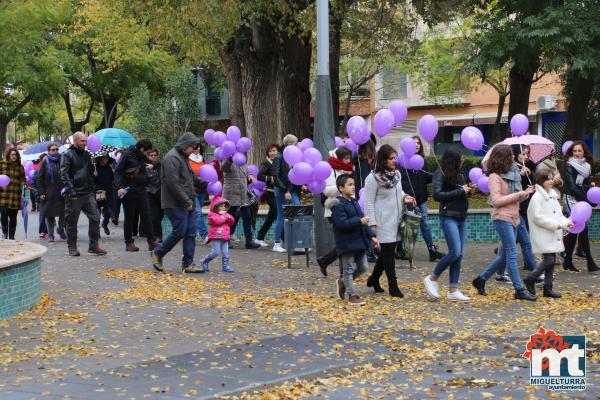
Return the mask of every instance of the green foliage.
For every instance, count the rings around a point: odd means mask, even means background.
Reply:
[[[462,169],[466,174],[472,168],[476,167],[480,167],[481,162],[484,157],[472,156],[464,156],[464,161]],[[435,156],[429,156],[425,157],[425,165],[423,169],[428,172],[432,173],[439,168],[438,162],[440,161],[441,155],[437,157],[437,162]]]

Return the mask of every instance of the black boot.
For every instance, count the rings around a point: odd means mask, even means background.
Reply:
[[[537,296],[533,295],[530,293],[525,289],[519,289],[521,290],[516,290],[514,296],[516,300],[522,300],[535,301],[537,300]]]
[[[486,281],[482,279],[482,278],[478,276],[472,281],[472,285],[477,289],[478,294],[483,296],[487,296],[487,294],[485,291],[485,287]]]
[[[574,266],[572,262],[572,258],[567,256],[563,261],[562,265],[564,270],[569,271],[579,272],[579,269]]]
[[[372,274],[368,279],[367,282],[367,287],[373,287],[374,291],[377,293],[382,293],[385,291],[384,290],[380,285],[379,281],[373,278]]]
[[[2,227],[2,231],[3,237],[4,239],[8,239],[8,227],[3,225]]]
[[[428,248],[429,252],[429,261],[432,262],[442,258],[445,254],[439,252],[437,247],[436,245],[432,245],[432,246]]]
[[[600,272],[600,267],[592,260],[588,260],[587,264],[587,268],[589,273],[598,273],[599,270]]]
[[[392,283],[390,281],[389,286],[389,292],[390,296],[395,297],[403,298],[404,296],[402,292],[400,290],[396,282]]]
[[[530,275],[523,279],[523,283],[524,283],[527,289],[532,295],[536,295],[535,280],[536,279],[533,279],[531,275]]]
[[[398,246],[395,253],[395,258],[398,260],[408,260],[408,258],[406,255],[404,248],[400,246]]]
[[[543,290],[543,296],[545,297],[556,298],[560,298],[563,296],[558,293],[552,291],[553,287],[552,285],[544,285]]]

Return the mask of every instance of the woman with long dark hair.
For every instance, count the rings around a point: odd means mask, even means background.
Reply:
[[[461,170],[464,159],[463,155],[453,148],[449,148],[443,154],[439,168],[435,171],[433,179],[433,196],[435,200],[440,202],[439,211],[440,224],[448,247],[448,253],[441,258],[433,270],[432,274],[424,278],[424,283],[427,293],[436,300],[440,298],[438,281],[441,274],[449,267],[449,281],[447,299],[451,301],[469,302],[470,298],[464,295],[458,288],[462,258],[467,241],[467,225],[468,195],[476,188],[473,183],[467,184]]]
[[[402,219],[403,204],[415,204],[415,199],[403,192],[400,173],[397,169],[397,151],[386,143],[378,150],[375,169],[365,180],[365,214],[369,220],[368,224],[381,244],[381,252],[373,271],[367,282],[367,287],[373,287],[376,292],[384,292],[379,283],[380,275],[385,270],[388,281],[389,295],[396,297],[404,297],[397,284],[394,253],[397,243],[400,239],[399,226]]]
[[[264,248],[268,245],[264,240],[268,231],[277,217],[277,205],[275,200],[274,189],[275,179],[273,169],[273,160],[279,154],[278,145],[274,143],[267,145],[266,152],[266,157],[260,165],[259,169],[258,180],[265,182],[266,186],[265,190],[262,196],[263,200],[267,203],[269,208],[268,213],[264,221],[262,226],[258,232],[256,242]]]
[[[376,158],[376,149],[373,141],[370,140],[359,146],[356,157],[353,158],[352,162],[354,166],[354,172],[353,172],[356,190],[356,199],[360,200],[360,190],[364,187],[365,181],[369,174],[371,173],[375,166]]]
[[[63,187],[60,177],[60,164],[61,156],[58,151],[59,147],[57,143],[50,143],[47,148],[48,153],[41,165],[38,171],[37,185],[41,202],[41,208],[40,212],[43,212],[46,222],[48,234],[47,240],[52,243],[55,239],[54,234],[56,223],[56,219],[58,216],[58,227],[57,232],[61,239],[66,240],[65,225],[65,204],[64,199],[61,195],[61,191]]]
[[[564,200],[565,206],[570,212],[571,208],[576,202],[583,201],[587,202],[587,192],[592,185],[590,177],[592,166],[594,161],[591,153],[583,141],[575,141],[569,148],[564,157],[565,165],[565,191]],[[588,233],[587,224],[583,231],[578,234],[569,233],[567,238],[566,255],[563,264],[564,270],[579,271],[572,263],[572,257],[575,246],[578,240],[586,257],[588,272],[595,273],[600,270],[596,264],[591,254]]]
[[[495,228],[501,239],[502,245],[498,255],[478,277],[473,280],[473,285],[480,295],[488,295],[485,291],[485,283],[491,276],[505,265],[515,290],[514,299],[534,301],[538,298],[529,293],[524,287],[519,274],[516,247],[516,240],[517,228],[520,222],[519,209],[519,203],[529,197],[536,190],[532,185],[523,191],[520,172],[514,161],[513,151],[509,145],[499,144],[493,148],[487,164],[487,168],[489,175],[489,186],[491,201],[493,207],[492,216]]]
[[[14,240],[15,236],[18,210],[21,206],[22,189],[26,182],[25,173],[24,169],[21,163],[20,155],[16,148],[10,147],[5,151],[5,156],[0,165],[0,173],[8,176],[10,180],[8,185],[0,188],[0,218],[3,235],[4,238]]]

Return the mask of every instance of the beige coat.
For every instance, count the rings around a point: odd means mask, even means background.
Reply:
[[[536,185],[536,191],[532,197],[527,211],[529,226],[529,234],[532,246],[533,253],[538,254],[556,253],[564,251],[563,237],[563,233],[562,229],[567,229],[570,220],[563,216],[560,203],[558,202],[559,195],[557,191],[552,189],[550,193],[546,192],[540,185]]]

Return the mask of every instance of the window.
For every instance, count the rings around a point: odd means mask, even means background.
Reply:
[[[400,73],[396,71],[392,70],[384,70],[381,75],[382,83],[382,95],[383,99],[392,99],[405,98],[407,97],[408,81],[408,75],[405,73]]]
[[[212,88],[211,85],[206,85],[206,111],[207,115],[212,116],[217,116],[221,114],[221,95],[220,91],[217,91]]]

